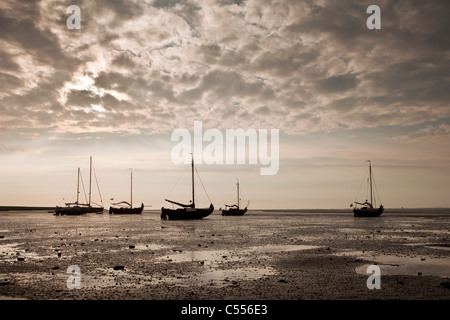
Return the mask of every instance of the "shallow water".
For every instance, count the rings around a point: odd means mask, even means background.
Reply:
[[[185,252],[161,257],[158,259],[165,262],[168,261],[178,262],[195,261],[201,261],[207,264],[212,264],[226,260],[231,261],[250,259],[249,255],[258,255],[258,257],[263,257],[264,253],[282,252],[291,251],[306,250],[315,248],[319,248],[317,246],[303,245],[266,245],[264,246],[257,246],[235,251],[227,250],[211,250],[195,251]]]
[[[366,272],[369,265],[375,264],[379,266],[381,271],[381,275],[420,275],[427,276],[427,275],[443,277],[443,278],[450,277],[450,258],[438,258],[410,257],[387,255],[382,255],[370,252],[361,253],[355,252],[352,254],[361,259],[372,261],[373,262],[356,268],[355,271],[360,274],[367,274]]]

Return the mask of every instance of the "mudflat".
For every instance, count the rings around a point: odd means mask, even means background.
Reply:
[[[0,297],[7,299],[64,300],[68,299],[107,300],[356,300],[445,300],[450,298],[450,212],[386,212],[379,218],[354,218],[351,212],[259,211],[254,210],[241,217],[221,216],[218,210],[203,220],[161,221],[158,211],[145,211],[140,215],[87,214],[80,216],[56,216],[46,211],[6,211],[0,213]],[[369,289],[367,283],[372,274],[367,272],[371,264],[380,268],[380,289]],[[67,273],[70,266],[79,267],[79,274]]]

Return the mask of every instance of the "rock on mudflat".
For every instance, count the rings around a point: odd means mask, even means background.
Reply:
[[[12,283],[7,279],[3,279],[1,280],[0,281],[0,285],[8,285]]]

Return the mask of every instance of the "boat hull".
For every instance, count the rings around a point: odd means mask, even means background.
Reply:
[[[367,207],[361,208],[356,208],[353,210],[354,216],[355,217],[376,217],[380,216],[383,212],[384,210],[383,206],[380,206],[380,208],[365,208]]]
[[[210,215],[214,211],[214,207],[212,204],[207,208],[181,208],[175,209],[161,208],[161,219],[166,220],[184,220],[201,219]]]
[[[142,203],[141,207],[133,208],[120,207],[118,208],[110,207],[109,210],[109,214],[142,214],[143,208],[144,210],[144,206]]]
[[[233,208],[226,210],[222,210],[222,216],[242,216],[247,212],[247,208],[243,209],[238,209]]]
[[[102,207],[86,207],[75,206],[71,207],[57,207],[55,211],[54,215],[81,215],[89,213],[103,213],[104,208]]]

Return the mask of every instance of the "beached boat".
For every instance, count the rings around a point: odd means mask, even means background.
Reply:
[[[142,214],[142,212],[144,208],[144,204],[142,203],[140,207],[137,207],[133,208],[131,204],[125,201],[122,201],[113,205],[119,205],[123,204],[127,206],[111,207],[109,209],[109,213],[112,214]]]
[[[93,168],[92,161],[92,157],[90,157],[90,169],[89,192],[89,199],[87,204],[79,203],[80,185],[80,176],[81,178],[80,168],[78,168],[77,191],[76,202],[72,203],[65,203],[65,207],[56,206],[54,213],[54,215],[80,215],[90,213],[103,213],[104,208],[103,205],[99,206],[93,206],[92,203],[91,193],[92,177],[92,172]],[[98,188],[98,181],[97,186]],[[95,176],[95,171],[94,174]]]
[[[122,201],[117,203],[113,203],[111,207],[110,205],[109,212],[111,214],[141,214],[144,208],[144,204],[142,203],[140,207],[133,208],[133,177],[132,170],[130,167],[131,179],[131,189],[130,204],[126,201]]]
[[[164,200],[170,203],[180,206],[182,208],[172,209],[161,207],[161,219],[176,220],[201,219],[210,215],[214,211],[214,207],[212,203],[206,208],[197,208],[195,205],[195,192],[194,169],[194,158],[192,154],[191,170],[192,172],[192,199],[190,204],[184,204],[170,200],[166,199]]]
[[[354,207],[353,209],[354,217],[378,217],[383,213],[384,209],[383,205],[377,208],[376,202],[376,198],[374,193],[373,180],[371,161],[367,160],[369,163],[369,173],[368,182],[370,197],[370,203],[367,198],[367,196],[365,202],[358,202],[354,201],[355,205],[351,204],[350,207]]]
[[[229,205],[225,204],[225,209],[222,210],[222,215],[225,216],[242,216],[247,212],[247,208],[250,201],[248,201],[247,206],[243,209],[240,208],[240,203],[239,186],[239,182],[238,180],[236,184],[237,188],[237,204]]]

